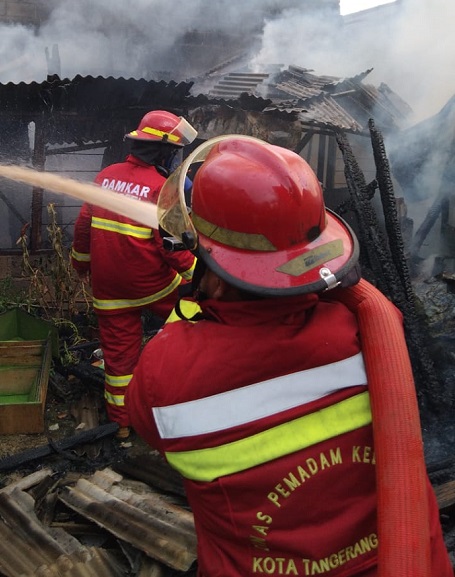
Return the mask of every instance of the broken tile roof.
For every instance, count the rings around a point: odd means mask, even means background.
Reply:
[[[362,83],[370,70],[349,79],[315,75],[312,71],[294,65],[281,72],[272,69],[263,73],[232,72],[220,77],[209,89],[206,82],[171,82],[126,78],[78,76],[70,80],[54,76],[41,83],[0,84],[0,126],[4,132],[13,131],[17,123],[39,122],[48,144],[100,142],[104,144],[122,135],[136,125],[145,112],[154,108],[163,108],[185,115],[188,109],[213,103],[222,103],[231,108],[260,111],[284,117],[290,114],[293,122],[296,117],[304,124],[325,129],[362,133],[367,130],[368,121],[372,116],[383,129],[399,129],[411,109],[385,85],[378,88]],[[198,87],[203,87],[206,93],[198,93]]]
[[[272,105],[267,107],[266,111],[277,110],[299,113],[301,123],[354,132],[366,132],[369,119],[374,116],[384,129],[400,129],[412,111],[409,106],[384,83],[378,88],[371,85],[364,84],[363,81],[372,69],[350,78],[343,78],[314,74],[314,71],[296,66],[289,66],[286,70],[276,73],[263,74],[231,73],[221,78],[209,93],[212,97],[238,98],[243,91],[253,96],[267,97],[273,101]]]

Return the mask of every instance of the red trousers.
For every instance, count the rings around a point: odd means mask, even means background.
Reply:
[[[104,357],[105,383],[105,397],[107,414],[110,421],[119,423],[120,427],[129,426],[129,421],[124,404],[124,396],[134,369],[138,361],[142,348],[143,336],[142,313],[147,310],[164,320],[168,317],[173,308],[178,297],[178,291],[176,290],[165,298],[145,307],[136,307],[123,310],[113,314],[97,314],[100,342]]]

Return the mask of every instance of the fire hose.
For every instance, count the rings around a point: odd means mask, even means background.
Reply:
[[[403,330],[400,314],[393,304],[374,286],[363,279],[356,285],[346,289],[336,289],[336,297],[357,315],[369,386],[376,459],[378,533],[378,577],[431,577],[431,561],[430,536],[425,464],[418,406],[411,364]]]

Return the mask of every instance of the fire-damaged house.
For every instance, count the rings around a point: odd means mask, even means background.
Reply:
[[[455,460],[451,451],[455,435],[453,412],[455,400],[453,362],[455,352],[453,235],[455,226],[453,205],[454,103],[452,98],[437,116],[410,127],[411,107],[384,82],[377,86],[369,82],[370,68],[350,77],[322,75],[299,62],[288,66],[272,65],[254,73],[233,55],[215,66],[207,64],[205,72],[183,79],[167,74],[156,80],[82,75],[66,79],[53,72],[43,82],[0,83],[0,164],[16,164],[89,182],[102,167],[122,159],[126,153],[124,134],[135,128],[146,111],[164,108],[187,118],[199,133],[191,149],[207,139],[223,134],[251,135],[293,150],[310,162],[323,186],[326,204],[351,224],[360,239],[362,273],[396,304],[403,315],[422,419],[427,468],[435,488],[448,550],[455,564]],[[102,400],[103,374],[90,355],[96,343],[78,344],[73,349],[84,361],[50,377],[50,393],[68,403],[69,411],[52,413],[56,423],[72,418],[77,425],[71,438],[54,436],[49,428],[41,445],[0,458],[0,575],[7,577],[127,577],[196,576],[196,540],[193,520],[179,476],[154,452],[140,446],[115,448],[109,441],[116,429],[110,424],[101,426],[97,419]],[[74,198],[0,177],[0,279],[19,277],[24,241],[31,258],[43,259],[52,253],[47,206],[53,205],[66,251],[71,245],[74,222],[81,203]]]
[[[428,388],[440,386],[414,307],[410,254],[413,232],[404,197],[397,197],[383,139],[383,135],[405,134],[408,106],[384,84],[378,88],[364,83],[369,71],[349,79],[320,76],[294,65],[283,72],[256,74],[230,72],[220,77],[208,94],[194,94],[193,84],[125,79],[78,77],[68,81],[53,77],[42,83],[0,85],[2,162],[19,163],[85,180],[91,179],[101,166],[121,158],[124,153],[123,135],[151,108],[166,108],[189,118],[198,131],[198,142],[217,135],[229,133],[249,134],[295,150],[311,163],[323,184],[327,205],[341,212],[357,230],[362,244],[364,272],[401,308],[406,322],[422,407],[437,412],[441,410]],[[63,473],[49,468],[7,486],[0,493],[0,515],[6,524],[0,526],[7,548],[3,549],[0,570],[9,577],[39,574],[40,567],[49,575],[125,575],[128,570],[137,575],[194,574],[195,539],[191,516],[178,482],[156,457],[152,471],[144,469],[144,463],[125,458],[115,472],[109,467],[92,475]],[[11,262],[15,259],[14,241],[27,222],[31,224],[30,249],[33,254],[46,253],[45,208],[48,202],[56,203],[68,245],[78,203],[40,189],[24,190],[24,185],[1,180],[2,217],[8,224],[10,234],[3,241],[3,258]],[[35,464],[39,451],[0,460],[0,469],[7,472],[25,463]],[[410,177],[396,152],[397,178],[407,196],[414,194]],[[454,500],[448,484],[443,484],[438,494],[441,511],[450,511]],[[436,476],[441,474],[441,446],[434,447],[429,436],[430,461]],[[65,459],[73,445],[56,444],[55,451]],[[450,386],[448,380],[440,394],[444,397]],[[30,547],[36,551],[31,557],[23,552]],[[73,439],[76,446],[89,438]],[[448,200],[445,188],[441,204]],[[101,442],[95,435],[89,442]],[[15,202],[22,195],[25,203]],[[118,546],[124,559],[119,559]]]
[[[265,74],[231,73],[221,78],[207,95],[193,95],[197,90],[193,82],[171,83],[129,79],[78,77],[70,81],[50,77],[47,82],[0,86],[3,108],[0,112],[2,127],[0,152],[4,161],[14,162],[18,159],[41,170],[61,172],[89,180],[101,166],[121,158],[124,152],[123,135],[135,126],[144,113],[150,109],[163,107],[188,116],[199,132],[199,139],[206,139],[220,134],[237,133],[249,134],[292,149],[303,155],[314,167],[330,199],[335,189],[345,187],[341,158],[334,136],[336,130],[351,134],[355,153],[368,171],[367,179],[374,174],[365,136],[368,117],[377,114],[381,129],[387,131],[399,129],[404,123],[409,110],[406,104],[385,85],[378,89],[362,82],[368,72],[346,80],[318,76],[310,71],[296,67],[279,74]],[[3,210],[9,229],[17,231],[8,238],[2,238],[0,249],[4,251],[13,248],[21,227],[28,220],[26,204],[21,215],[9,205],[7,211],[8,194],[3,192]],[[42,209],[35,190],[31,218],[31,249],[36,250],[43,248],[40,218]],[[64,221],[68,224],[74,215],[65,211]]]
[[[5,106],[0,118],[4,126],[2,154],[4,161],[15,162],[21,150],[21,161],[40,170],[62,173],[80,179],[91,180],[100,167],[121,159],[124,154],[123,134],[136,126],[143,114],[152,108],[166,108],[187,117],[198,130],[196,145],[203,140],[222,134],[248,134],[292,149],[309,161],[323,185],[327,205],[343,214],[359,234],[364,253],[364,263],[383,290],[399,304],[398,282],[384,274],[383,260],[388,258],[387,252],[378,258],[381,247],[367,231],[373,223],[383,235],[383,215],[375,216],[374,206],[378,207],[379,195],[373,194],[378,185],[386,189],[381,195],[383,199],[394,195],[394,182],[383,143],[383,136],[389,138],[406,126],[410,108],[385,84],[378,88],[366,83],[369,70],[350,79],[320,76],[298,66],[290,66],[285,71],[257,74],[238,72],[220,73],[207,94],[197,94],[197,83],[171,83],[129,79],[80,77],[70,80],[53,77],[42,83],[0,85],[0,97]],[[4,181],[2,193],[3,218],[9,224],[3,228],[5,240],[2,248],[5,254],[13,252],[22,227],[29,225],[30,249],[32,253],[46,249],[45,206],[52,200],[56,205],[67,245],[71,243],[71,228],[79,206],[61,195],[57,198],[39,189],[25,191],[24,186]],[[413,228],[402,194],[395,194],[389,213],[397,212],[395,232],[405,240],[394,243],[403,254],[395,257],[398,263],[407,258]],[[356,198],[354,191],[360,187],[372,198]]]

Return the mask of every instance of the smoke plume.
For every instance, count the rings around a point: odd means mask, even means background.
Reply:
[[[437,113],[455,93],[455,39],[452,30],[455,19],[455,3],[444,0],[403,0],[395,3],[344,18],[344,24],[341,28],[314,13],[307,13],[301,8],[293,8],[283,11],[279,17],[265,24],[261,49],[255,58],[255,66],[259,69],[267,62],[281,62],[286,65],[293,64],[314,70],[316,74],[339,76],[353,76],[373,67],[373,72],[367,77],[366,82],[376,85],[384,82],[410,105],[415,115],[414,120],[418,121]]]
[[[0,67],[0,83],[42,81],[51,73],[70,79],[78,75],[106,76],[153,79],[163,71],[175,72],[177,80],[186,80],[204,72],[204,67],[193,61],[193,54],[178,47],[186,34],[197,32],[203,40],[204,34],[218,32],[239,38],[252,40],[251,46],[258,46],[246,65],[256,71],[270,64],[295,65],[314,70],[315,74],[341,77],[355,75],[373,67],[368,81],[376,85],[385,82],[414,109],[416,121],[436,113],[455,92],[455,79],[453,74],[455,55],[452,24],[455,20],[455,3],[444,0],[403,0],[375,9],[368,18],[356,16],[333,18],[334,14],[315,10],[315,4],[296,0],[199,0],[176,0],[171,4],[163,0],[77,0],[54,0],[55,7],[46,21],[37,31],[22,25],[0,25],[0,47],[3,57]]]

